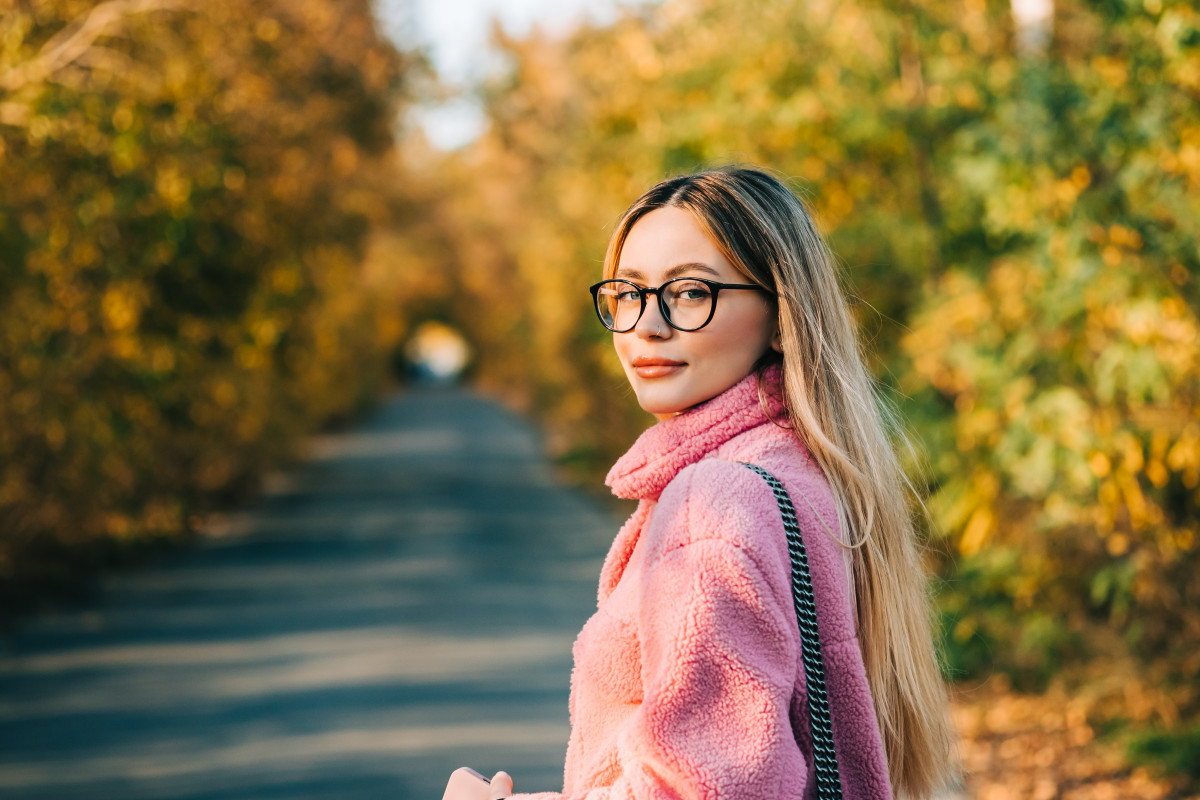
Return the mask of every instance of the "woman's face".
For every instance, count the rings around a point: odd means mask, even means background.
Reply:
[[[662,419],[715,397],[748,375],[759,358],[771,347],[777,330],[773,304],[764,291],[724,290],[719,293],[714,316],[706,326],[692,333],[675,330],[663,320],[656,296],[647,297],[645,312],[631,332],[614,334],[614,347],[642,408]],[[746,284],[750,283],[721,253],[713,241],[701,229],[690,212],[671,206],[650,212],[633,225],[624,244],[615,275],[643,287],[656,287],[675,277],[697,277],[724,283]]]

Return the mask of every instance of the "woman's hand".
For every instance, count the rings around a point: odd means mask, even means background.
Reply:
[[[509,797],[513,792],[513,782],[511,777],[504,771],[499,771],[490,779],[490,793],[489,800],[498,800]]]

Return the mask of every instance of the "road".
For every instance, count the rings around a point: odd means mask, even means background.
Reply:
[[[525,791],[561,789],[572,640],[594,606],[599,565],[620,520],[556,480],[532,427],[489,402],[448,387],[398,394],[352,431],[316,438],[306,461],[273,484],[255,507],[227,516],[195,547],[106,579],[89,603],[26,621],[0,643],[0,797],[126,800],[438,799],[449,770],[466,763],[486,772],[505,767]]]

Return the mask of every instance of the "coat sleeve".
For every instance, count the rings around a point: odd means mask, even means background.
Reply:
[[[767,485],[743,467],[726,462],[702,462],[681,472],[665,491],[646,531],[646,558],[639,589],[639,641],[642,651],[643,702],[626,722],[617,739],[622,772],[614,784],[577,796],[579,800],[671,798],[797,798],[803,795],[808,767],[792,733],[790,714],[799,660],[799,637],[790,598],[790,574],[779,562],[787,556],[777,507]]]

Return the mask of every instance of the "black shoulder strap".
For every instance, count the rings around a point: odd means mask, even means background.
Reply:
[[[818,796],[821,800],[840,800],[842,796],[839,768],[834,743],[812,581],[804,543],[801,537],[793,504],[783,484],[771,473],[754,464],[739,462],[761,476],[772,489],[782,517],[792,569],[792,585],[795,610],[801,635],[802,657],[805,671]]]

